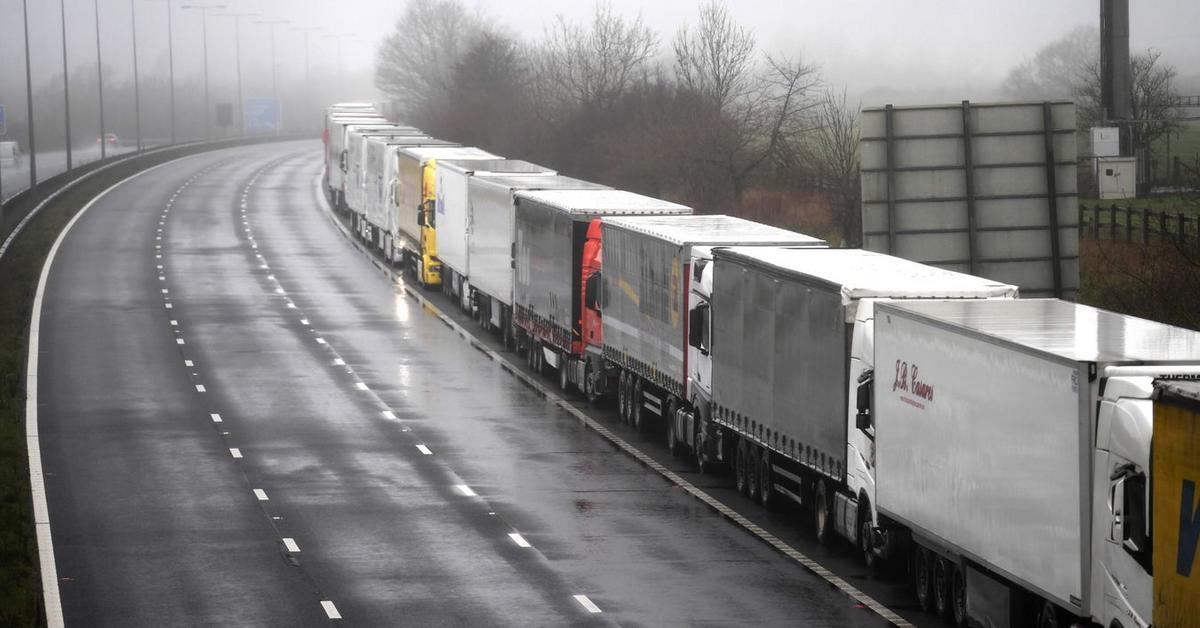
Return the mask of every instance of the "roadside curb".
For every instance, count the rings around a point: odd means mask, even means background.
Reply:
[[[352,245],[366,256],[369,261],[411,298],[503,369],[511,373],[547,400],[576,418],[586,427],[594,431],[619,449],[688,493],[774,549],[795,561],[811,573],[821,578],[855,601],[894,625],[903,628],[913,628],[911,623],[815,561],[658,462],[548,388],[536,377],[526,373],[504,356],[489,347],[418,291],[409,288],[402,275],[382,262],[356,238],[335,214],[324,195],[319,174],[313,191],[325,216]]]

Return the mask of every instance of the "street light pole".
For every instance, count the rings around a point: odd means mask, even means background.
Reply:
[[[271,65],[272,87],[272,97],[275,102],[275,110],[276,118],[274,126],[274,135],[279,135],[280,127],[282,123],[282,117],[281,104],[278,94],[275,28],[275,26],[289,23],[289,20],[270,20],[268,21],[257,21],[254,23],[269,25],[271,32]]]
[[[311,81],[309,52],[309,31],[321,31],[320,27],[305,27],[294,30],[303,31],[304,37],[304,45],[305,85],[305,112],[304,110],[305,119],[312,114],[311,91]]]
[[[233,17],[235,20],[235,59],[237,83],[237,102],[239,125],[239,135],[245,136],[244,111],[244,105],[240,56],[240,22],[242,17],[249,17],[261,15],[258,11],[250,13],[240,13],[214,14],[214,16],[222,16]]]
[[[136,28],[136,17],[135,0],[130,0],[132,38],[133,68],[135,95],[135,113],[136,147],[138,152],[142,151],[143,145],[141,129],[140,108],[140,93],[138,73],[137,41]]]
[[[205,125],[205,138],[210,140],[212,136],[211,121],[211,108],[209,84],[207,40],[207,18],[209,9],[225,8],[225,5],[183,5],[181,8],[185,10],[192,9],[200,10],[202,15],[202,32],[203,46],[202,44],[203,65],[205,113],[204,117]]]
[[[67,38],[65,24],[65,0],[60,0],[62,47],[64,100],[65,110],[66,154],[66,166],[68,172],[72,170],[72,140],[70,106],[68,65],[67,56]]]
[[[176,144],[176,129],[175,112],[176,108],[175,99],[175,86],[173,56],[173,39],[172,16],[172,0],[166,0],[167,8],[168,41],[170,98],[170,136],[172,145]]]
[[[98,88],[100,135],[101,161],[106,158],[106,149],[107,139],[105,130],[104,113],[103,78],[100,33],[100,15],[98,5],[98,0],[93,0],[95,15],[95,23],[97,58]]]
[[[22,0],[24,31],[25,57],[27,92],[27,126],[29,142],[30,168],[30,190],[36,189],[37,178],[36,171],[36,148],[34,116],[31,76],[31,65],[30,61],[27,0]]]

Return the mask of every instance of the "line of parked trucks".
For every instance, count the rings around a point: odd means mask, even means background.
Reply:
[[[325,125],[326,193],[363,240],[425,287],[438,287],[539,371],[553,373],[564,392],[576,390],[594,404],[614,400],[622,420],[642,432],[659,423],[671,453],[689,456],[701,472],[730,467],[737,489],[768,509],[787,499],[802,506],[822,543],[840,536],[854,545],[867,563],[902,560],[920,606],[960,626],[1200,626],[1200,587],[1192,572],[1200,532],[1200,424],[1200,333],[1054,299],[1019,299],[1018,287],[858,249],[829,248],[821,239],[730,216],[696,214],[686,206],[560,175],[549,168],[434,139],[411,127],[388,123],[367,104],[330,106]]]

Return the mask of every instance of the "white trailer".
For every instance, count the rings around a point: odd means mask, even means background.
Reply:
[[[362,194],[364,183],[364,174],[363,165],[367,155],[367,139],[373,137],[430,137],[410,127],[400,127],[392,125],[350,125],[345,128],[343,145],[339,162],[341,170],[340,187],[334,189],[340,191],[344,210],[359,214],[365,214],[365,200]]]
[[[470,272],[468,248],[473,224],[468,182],[473,176],[503,176],[517,174],[550,176],[557,175],[556,171],[522,160],[498,159],[494,160],[460,162],[452,160],[441,161],[437,170],[437,197],[435,204],[439,258],[443,265],[443,291],[452,298],[456,299],[464,310],[471,308]]]
[[[323,138],[324,144],[324,162],[325,166],[323,176],[326,188],[326,192],[332,205],[337,209],[341,204],[341,195],[344,184],[344,150],[347,127],[355,125],[386,125],[386,121],[380,116],[373,114],[334,114],[329,116]]]
[[[484,327],[502,332],[507,345],[515,341],[515,330],[512,323],[516,237],[516,192],[526,190],[571,189],[611,189],[606,186],[568,177],[555,175],[520,174],[500,176],[471,176],[468,182],[468,192],[470,197],[471,227],[468,245],[472,302],[479,320]]]
[[[388,189],[389,177],[395,173],[397,151],[405,147],[455,145],[451,143],[425,136],[417,136],[383,134],[362,136],[363,157],[355,165],[347,179],[346,197],[348,206],[354,220],[355,230],[363,240],[369,242],[377,250],[383,251],[391,240],[392,228],[391,222],[393,201]],[[353,181],[356,172],[358,176],[358,184]]]
[[[1148,626],[1152,607],[1150,482],[1154,379],[1200,379],[1200,333],[1051,298],[1031,300],[879,303],[875,309],[874,376],[863,385],[856,431],[871,439],[877,471],[876,502],[881,526],[896,538],[911,538],[912,573],[919,602],[962,625],[1009,626],[1057,626],[1081,622],[1103,626]],[[1179,512],[1156,514],[1178,521]]]
[[[827,542],[835,532],[858,545],[868,563],[890,554],[889,537],[876,533],[874,443],[856,427],[857,380],[875,364],[873,341],[876,303],[883,300],[940,299],[1012,299],[1018,295],[1015,286],[863,250],[768,247],[714,248],[713,262],[702,271],[700,289],[694,294],[691,337],[696,358],[688,373],[697,379],[710,372],[711,397],[697,396],[699,460],[732,463],[738,490],[769,507],[781,496],[811,506],[818,540]]]

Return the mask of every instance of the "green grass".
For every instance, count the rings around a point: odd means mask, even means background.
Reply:
[[[1195,194],[1183,195],[1150,196],[1130,199],[1114,199],[1080,198],[1079,203],[1081,207],[1091,208],[1097,206],[1106,209],[1114,205],[1123,209],[1127,207],[1138,210],[1148,209],[1155,213],[1165,211],[1171,215],[1182,213],[1189,215],[1200,214],[1200,193]]]
[[[1154,143],[1151,148],[1152,158],[1158,162],[1156,178],[1165,181],[1170,179],[1173,158],[1178,157],[1193,168],[1197,168],[1198,160],[1200,160],[1200,120],[1186,120],[1182,122],[1183,128],[1179,131],[1171,134],[1168,153],[1168,142],[1165,138]],[[1186,180],[1188,176],[1186,172],[1182,175]],[[1194,176],[1191,180],[1195,184],[1196,180]]]

